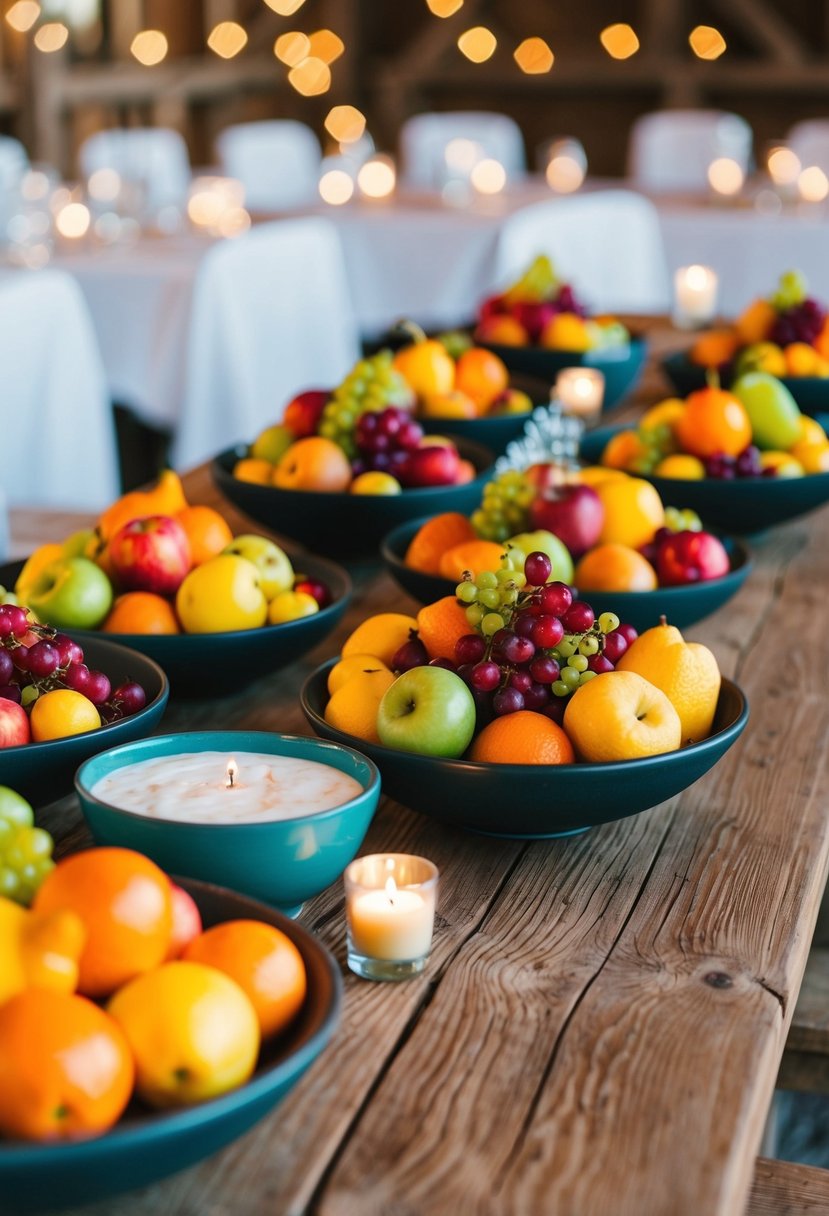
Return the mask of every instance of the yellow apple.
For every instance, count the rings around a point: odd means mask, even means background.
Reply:
[[[234,554],[220,554],[192,570],[183,581],[176,595],[176,611],[186,633],[204,633],[245,630],[261,627],[267,619],[268,603],[260,582],[260,573],[256,565],[245,558]]]

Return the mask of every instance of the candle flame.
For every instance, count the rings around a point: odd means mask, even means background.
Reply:
[[[393,877],[389,876],[386,881],[385,886],[385,891],[391,905],[393,905],[395,896],[397,892],[397,886]]]
[[[226,772],[226,788],[233,788],[238,774],[238,766],[235,760],[231,758],[228,762]]]

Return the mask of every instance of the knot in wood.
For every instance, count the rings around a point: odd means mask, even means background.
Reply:
[[[713,971],[708,973],[703,977],[706,984],[714,988],[720,989],[724,989],[732,987],[734,982],[731,976],[724,972],[720,971]]]

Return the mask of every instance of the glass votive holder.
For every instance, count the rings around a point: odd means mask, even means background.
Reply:
[[[718,276],[712,268],[696,264],[676,269],[674,276],[674,299],[673,322],[679,328],[690,329],[706,327],[716,316],[718,285]]]
[[[357,975],[370,980],[399,981],[414,977],[424,970],[430,952],[435,915],[439,869],[427,859],[405,854],[375,854],[357,858],[344,872],[348,966]]]
[[[558,402],[563,413],[567,416],[577,418],[587,430],[598,423],[601,413],[605,388],[605,376],[599,369],[585,367],[563,368],[558,374],[553,392],[553,398]]]

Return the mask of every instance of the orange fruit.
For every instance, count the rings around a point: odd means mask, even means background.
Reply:
[[[646,446],[634,430],[623,430],[614,435],[607,444],[602,454],[601,461],[602,466],[615,470],[625,470],[630,468],[635,460],[647,454]]]
[[[777,311],[768,300],[760,298],[753,301],[736,320],[735,326],[740,342],[746,345],[753,345],[767,340],[777,318]]]
[[[442,556],[446,551],[463,542],[476,539],[476,534],[468,518],[458,512],[447,512],[435,516],[427,521],[417,532],[410,543],[405,556],[405,564],[424,573],[438,574]]]
[[[396,652],[409,638],[411,631],[417,628],[417,621],[413,617],[400,613],[380,613],[367,618],[351,633],[342,646],[341,651],[342,659],[355,655],[373,655],[389,667]]]
[[[341,660],[330,670],[327,681],[328,694],[332,695],[351,679],[354,675],[369,673],[375,671],[389,671],[387,665],[372,655],[355,654]]]
[[[577,483],[586,485],[592,488],[604,481],[624,479],[628,474],[620,469],[608,468],[601,465],[597,466],[587,466],[577,469],[575,474]]]
[[[126,848],[100,847],[78,853],[61,860],[45,878],[35,897],[33,909],[43,913],[61,910],[76,912],[88,932],[79,965],[79,991],[90,996],[107,995],[134,976],[158,966],[166,957],[172,933],[172,899],[169,879],[151,860]]]
[[[129,491],[104,511],[98,521],[97,531],[106,542],[122,527],[135,519],[159,515],[174,516],[187,505],[181,481],[177,473],[170,469],[166,469],[160,474],[155,486],[148,490]]]
[[[304,1002],[307,986],[305,967],[299,950],[285,934],[273,926],[255,920],[235,920],[214,926],[189,943],[183,953],[183,959],[215,967],[235,981],[251,1000],[259,1022],[261,1035],[265,1038],[280,1032],[293,1020]]]
[[[708,648],[698,643],[686,643],[677,627],[668,625],[662,617],[662,623],[644,632],[633,642],[617,664],[616,671],[634,672],[664,692],[680,717],[682,743],[701,741],[710,734],[719,694],[721,678],[716,658]]]
[[[689,357],[692,362],[705,367],[717,367],[733,358],[740,344],[740,339],[736,331],[730,328],[710,330],[698,338],[689,351]]]
[[[429,418],[452,418],[471,419],[477,417],[478,411],[476,405],[468,395],[457,390],[453,390],[446,393],[429,395],[423,399],[420,410],[421,416]]]
[[[416,622],[419,636],[431,658],[444,658],[454,661],[456,643],[459,638],[471,632],[471,627],[467,619],[465,609],[454,596],[446,596],[435,602],[420,609]]]
[[[243,458],[236,462],[233,471],[233,475],[236,479],[256,484],[271,484],[275,467],[268,461],[260,458]]]
[[[822,357],[829,359],[829,317],[827,317],[818,335],[814,341],[815,348]]]
[[[103,1134],[119,1119],[131,1096],[135,1069],[129,1046],[119,1026],[93,1002],[74,994],[31,988],[12,997],[0,1007],[0,1135],[37,1141],[78,1139]]]
[[[54,689],[39,696],[32,706],[30,717],[31,733],[33,742],[42,742],[84,733],[101,727],[101,719],[97,709],[83,694],[69,689]]]
[[[180,633],[180,626],[175,611],[171,603],[158,594],[133,590],[116,598],[109,615],[101,627],[103,632],[163,635]]]
[[[678,749],[683,739],[679,715],[666,694],[642,677],[631,671],[617,670],[601,674],[577,688],[568,701],[564,717],[564,728],[581,759],[595,763],[611,763],[660,754]]]
[[[666,456],[654,468],[654,476],[672,479],[693,480],[703,479],[706,475],[705,465],[696,457],[686,454],[677,453]]]
[[[573,748],[564,730],[544,715],[526,709],[494,719],[473,740],[468,759],[480,762],[502,764],[539,764],[552,765],[573,763],[575,759]]]
[[[504,546],[491,541],[477,539],[463,542],[454,546],[443,554],[439,567],[439,574],[456,582],[460,581],[465,571],[476,573],[487,571],[495,571],[499,569],[501,557],[505,550]]]
[[[686,452],[704,459],[717,453],[736,456],[752,441],[752,428],[748,415],[743,405],[733,394],[717,388],[708,387],[696,391],[687,398],[685,411],[675,424],[675,432],[682,447]]]
[[[384,694],[395,681],[394,673],[385,668],[359,672],[352,676],[331,695],[324,712],[325,721],[337,729],[363,740],[376,743],[380,742],[377,727],[378,708]]]
[[[274,485],[283,489],[324,492],[341,492],[348,489],[352,480],[352,471],[349,461],[341,447],[332,441],[321,436],[311,436],[295,442],[285,453],[273,471],[272,480]]]
[[[636,550],[622,544],[612,543],[597,546],[582,557],[575,568],[574,579],[580,591],[642,592],[654,590],[657,586],[657,576],[649,561]]]
[[[554,315],[545,325],[540,336],[540,346],[550,349],[583,352],[589,349],[593,344],[590,332],[584,320],[576,314],[563,312]]]
[[[506,366],[500,358],[492,352],[483,348],[473,347],[462,354],[456,363],[454,390],[464,394],[472,400],[479,413],[485,413],[497,396],[508,386],[509,374]]]
[[[604,519],[598,544],[620,544],[636,550],[651,541],[657,529],[664,525],[664,510],[659,494],[651,483],[641,478],[629,477],[625,479],[602,482],[594,487],[604,509]]]
[[[474,335],[476,341],[509,346],[526,346],[529,341],[529,336],[524,326],[515,318],[506,314],[495,314],[482,319],[478,324],[475,330]]]
[[[786,346],[783,351],[786,367],[786,375],[794,377],[808,377],[824,375],[825,360],[812,345],[802,342],[796,342]]]
[[[829,472],[829,444],[818,446],[811,444],[801,445],[796,443],[789,454],[798,461],[806,475]]]
[[[186,533],[190,546],[192,565],[198,565],[221,553],[233,540],[232,530],[219,512],[208,506],[203,505],[187,506],[176,515],[176,519]]]

